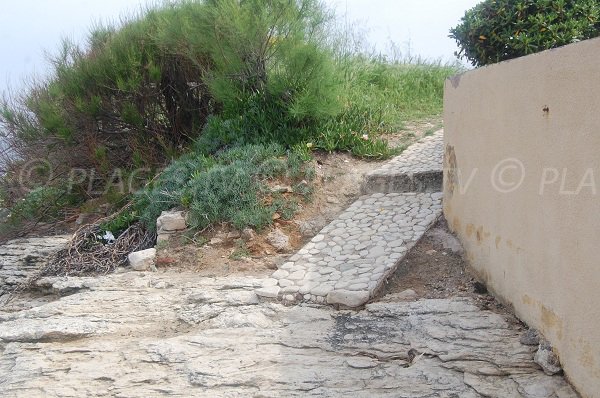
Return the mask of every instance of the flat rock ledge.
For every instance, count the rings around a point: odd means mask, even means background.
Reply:
[[[481,310],[468,298],[372,303],[360,311],[336,311],[332,307],[303,304],[289,307],[277,302],[261,302],[254,292],[265,280],[258,278],[198,278],[196,274],[183,272],[145,273],[128,272],[96,278],[94,283],[80,282],[78,278],[59,279],[63,286],[88,286],[79,292],[28,310],[12,313],[0,312],[0,396],[7,397],[218,397],[419,397],[470,398],[483,397],[568,398],[577,396],[562,376],[547,376],[533,360],[534,347],[521,344],[519,340],[522,330],[503,315]]]
[[[71,236],[56,236],[52,237],[20,239],[10,241],[3,245],[0,245],[0,297],[9,292],[15,287],[26,280],[47,263],[49,256],[59,250],[65,247],[70,240]]]
[[[444,151],[443,136],[443,130],[440,130],[411,146],[401,154],[385,164],[381,167],[366,174],[361,190],[362,194],[383,193],[426,192],[437,192],[442,191],[443,173],[443,155]]]
[[[361,306],[374,297],[384,282],[395,270],[397,265],[407,253],[437,219],[442,213],[442,193],[427,193],[383,194],[379,193],[362,197],[340,215],[278,269],[256,292],[261,297],[282,299],[287,303],[310,302],[324,304],[334,304],[352,308]]]

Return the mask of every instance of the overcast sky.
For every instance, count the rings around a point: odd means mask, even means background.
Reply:
[[[69,37],[78,41],[82,41],[95,21],[118,21],[119,17],[139,10],[148,1],[142,0],[4,0],[0,17],[0,93],[9,87],[19,88],[24,78],[34,75],[43,75],[48,69],[44,53],[56,51],[62,37]],[[466,10],[477,4],[480,0],[324,0],[336,8],[340,16],[346,14],[349,22],[355,22],[368,39],[379,51],[389,53],[392,41],[406,56],[410,47],[410,55],[449,61],[454,59],[455,43],[448,37],[448,30],[455,26]]]

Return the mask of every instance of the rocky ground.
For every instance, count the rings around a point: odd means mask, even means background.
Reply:
[[[28,310],[16,298],[0,312],[0,395],[4,397],[109,397],[190,396],[223,397],[248,396],[262,397],[305,396],[334,397],[352,395],[359,397],[383,396],[398,397],[577,397],[562,376],[547,376],[532,359],[537,347],[521,344],[524,327],[483,292],[476,293],[477,286],[465,270],[455,243],[441,224],[432,230],[413,250],[412,264],[419,268],[426,258],[440,258],[430,263],[431,279],[424,275],[407,290],[392,277],[384,294],[358,311],[338,311],[331,307],[306,304],[291,306],[260,300],[253,292],[269,274],[257,272],[253,277],[234,272],[226,276],[204,277],[177,267],[161,266],[158,272],[126,272],[95,278],[62,278],[42,280],[46,294],[40,302],[27,297]],[[417,271],[404,264],[395,274],[409,276]],[[456,274],[454,282],[440,285],[444,274]],[[439,298],[425,298],[428,291],[436,291]]]

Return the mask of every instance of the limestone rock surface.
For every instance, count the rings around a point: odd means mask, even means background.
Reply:
[[[163,273],[122,273],[96,278],[94,283],[71,278],[46,282],[69,287],[71,294],[28,310],[0,313],[0,397],[148,397],[163,396],[186,397],[306,397],[482,397],[568,398],[577,396],[563,377],[546,375],[533,360],[534,348],[519,343],[521,332],[502,315],[480,309],[469,298],[370,303],[362,311],[337,311],[331,307],[306,304],[288,307],[278,303],[259,300],[254,291],[264,286],[264,278],[240,277],[200,278],[192,273],[168,271]],[[420,354],[411,359],[409,349]]]
[[[70,239],[70,236],[53,236],[55,237],[32,238],[12,240],[0,246],[0,296],[11,291],[14,287],[23,282],[34,273],[46,264],[50,255],[66,246]]]

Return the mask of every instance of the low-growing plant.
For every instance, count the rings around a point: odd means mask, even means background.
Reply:
[[[280,179],[289,180],[292,184],[304,179],[307,186],[311,180],[311,168],[307,161],[302,161],[302,155],[293,150],[287,152],[283,146],[276,144],[263,145],[253,144],[223,150],[212,157],[191,153],[175,161],[149,186],[135,196],[133,208],[138,212],[135,216],[151,229],[155,228],[155,221],[162,211],[178,206],[189,209],[190,216],[189,221],[196,230],[202,230],[210,226],[223,222],[229,222],[236,228],[252,227],[259,230],[271,224],[274,213],[281,209],[287,219],[291,217],[297,208],[291,198],[289,204],[281,199],[277,206],[268,205],[268,199],[272,194],[267,181]]]
[[[232,253],[231,253],[229,257],[230,259],[238,261],[246,257],[249,257],[251,253],[246,244],[244,240],[240,239],[238,239],[235,243],[234,249]]]
[[[69,193],[67,190],[55,187],[48,186],[46,187],[39,187],[32,190],[23,198],[15,203],[10,210],[10,218],[11,223],[18,223],[24,221],[31,221],[35,222],[42,221],[51,221],[60,216],[62,210],[69,205],[74,205],[78,203],[78,198]]]
[[[288,199],[280,195],[274,198],[271,208],[273,212],[279,214],[283,220],[291,220],[298,210],[299,206],[297,200],[293,199]]]
[[[260,188],[259,182],[254,179],[250,169],[250,163],[238,161],[227,165],[216,166],[205,172],[198,173],[188,184],[188,189],[191,196],[190,217],[193,226],[202,229],[218,222],[226,221],[230,222],[237,218],[237,213],[242,209],[253,209],[259,207],[258,192]],[[249,225],[259,229],[264,226],[259,224],[259,220],[248,219]]]
[[[108,231],[112,233],[116,238],[120,236],[120,234],[133,224],[138,221],[138,213],[134,210],[130,211],[126,210],[112,219],[100,225],[100,229],[104,231]]]

